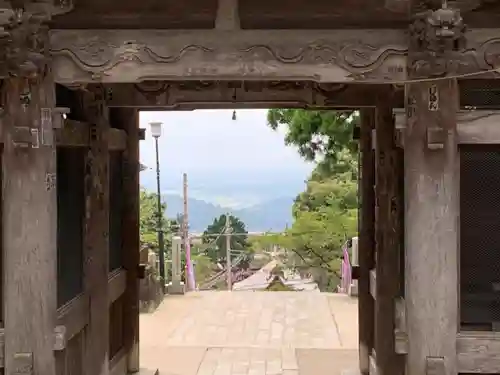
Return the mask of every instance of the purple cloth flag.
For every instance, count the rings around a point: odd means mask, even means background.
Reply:
[[[343,247],[343,256],[341,268],[341,274],[342,278],[341,283],[342,292],[347,293],[349,289],[350,283],[351,285],[351,266],[349,256],[348,248],[346,243]]]

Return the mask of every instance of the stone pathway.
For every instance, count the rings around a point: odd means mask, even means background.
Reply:
[[[148,369],[159,368],[162,375],[340,375],[354,370],[357,366],[357,300],[342,295],[308,292],[242,292],[203,292],[168,297],[155,313],[141,315],[141,364]]]
[[[273,260],[249,277],[233,285],[233,291],[255,290],[264,289],[269,285],[270,274],[274,267],[276,266],[277,262]]]

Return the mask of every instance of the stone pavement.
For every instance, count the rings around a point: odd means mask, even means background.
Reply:
[[[343,295],[309,292],[219,292],[211,291],[191,293],[184,296],[169,296],[154,314],[141,314],[141,365],[147,369],[160,369],[160,375],[338,375],[353,373],[357,366],[357,300]]]

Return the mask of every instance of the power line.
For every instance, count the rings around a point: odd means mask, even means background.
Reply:
[[[192,236],[189,238],[198,238],[209,237],[218,236],[216,237],[229,236],[239,235],[241,236],[245,235],[249,236],[249,233],[245,232],[228,233],[224,233],[222,232],[218,234],[205,234],[196,236]],[[225,230],[225,229],[226,228],[222,229]],[[251,234],[250,235],[251,237]]]
[[[203,251],[207,250],[215,244],[222,235],[224,235],[223,231],[224,233],[225,228],[223,228],[221,232],[218,234],[213,234],[217,237],[204,247],[204,248],[200,250]],[[190,238],[201,238],[201,236],[193,236]]]

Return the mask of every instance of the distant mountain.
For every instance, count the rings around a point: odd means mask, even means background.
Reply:
[[[292,221],[292,206],[294,198],[288,197],[280,197],[247,208],[233,209],[224,207],[201,200],[192,198],[188,201],[189,209],[189,217],[190,227],[192,232],[203,232],[208,225],[212,223],[214,219],[224,213],[228,212],[239,218],[245,223],[247,230],[252,232],[259,231],[280,231],[285,229]],[[173,218],[179,213],[183,212],[183,202],[180,196],[172,194],[167,194],[162,197],[167,204],[167,216]]]
[[[274,199],[246,208],[235,210],[232,213],[243,221],[246,225],[249,231],[283,231],[287,226],[292,224],[292,205],[295,198],[285,197],[284,197]]]
[[[200,171],[188,175],[189,192],[191,197],[208,202],[217,202],[220,196],[226,197],[230,200],[242,202],[251,197],[256,202],[270,201],[282,197],[294,197],[305,188],[305,181],[310,172],[291,168],[269,169],[262,168],[253,170],[244,169],[240,170],[228,170],[224,168],[220,170]],[[174,166],[169,166],[162,172],[161,179],[162,194],[169,195],[182,195],[182,171],[173,170]],[[156,191],[156,175],[154,170],[146,170],[141,173],[141,186],[150,191]],[[219,204],[226,205],[224,201]]]

